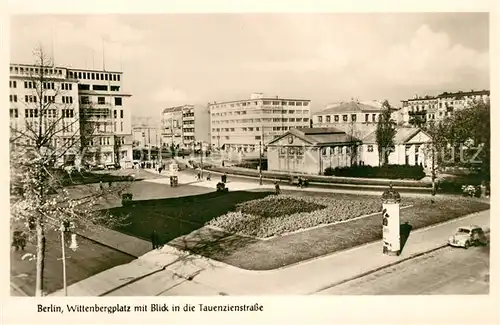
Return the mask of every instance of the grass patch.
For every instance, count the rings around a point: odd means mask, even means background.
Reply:
[[[128,216],[127,225],[116,229],[117,230],[144,239],[149,240],[154,229],[157,232],[162,243],[166,243],[173,239],[191,232],[204,226],[205,223],[214,218],[235,209],[238,204],[251,200],[263,198],[271,194],[271,192],[255,192],[237,191],[226,193],[218,193],[214,191],[209,193],[182,197],[150,200],[135,201],[133,206],[110,209],[111,214],[117,216]]]
[[[349,220],[361,216],[381,211],[382,204],[380,198],[375,196],[338,194],[332,195],[302,195],[296,194],[272,196],[243,203],[236,207],[236,211],[232,211],[209,221],[208,225],[219,227],[233,233],[238,233],[244,235],[265,238],[312,227],[320,225]],[[408,199],[402,204],[407,205],[415,203]]]

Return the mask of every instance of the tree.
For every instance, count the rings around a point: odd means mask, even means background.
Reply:
[[[426,123],[426,121],[425,117],[421,114],[411,114],[409,118],[409,123],[410,125],[415,127],[420,128],[424,127]]]
[[[387,100],[385,100],[382,105],[382,111],[380,115],[377,123],[376,134],[376,140],[378,149],[379,159],[379,163],[382,165],[387,165],[388,163],[389,153],[395,148],[394,139],[396,132],[396,122],[391,118],[391,114],[393,110]]]
[[[77,114],[78,105],[69,99],[66,80],[53,71],[54,67],[52,59],[45,54],[41,46],[34,51],[35,64],[25,71],[29,71],[24,84],[33,91],[21,101],[25,112],[25,123],[21,126],[11,125],[10,143],[11,203],[11,224],[25,230],[36,243],[36,296],[43,295],[44,266],[46,249],[45,240],[47,231],[58,231],[64,226],[74,228],[91,226],[95,224],[112,227],[122,223],[123,218],[113,218],[103,212],[97,211],[94,207],[107,197],[121,192],[126,186],[118,186],[102,190],[90,185],[78,191],[85,194],[76,194],[72,188],[66,185],[72,181],[71,172],[66,173],[58,166],[62,163],[72,162],[78,163],[92,145],[96,125],[90,118],[86,119],[84,114]]]
[[[353,120],[351,120],[348,130],[347,134],[348,136],[348,140],[347,147],[349,151],[350,161],[350,165],[352,166],[358,163],[358,149],[360,145],[359,134],[359,133],[356,128],[356,122]]]

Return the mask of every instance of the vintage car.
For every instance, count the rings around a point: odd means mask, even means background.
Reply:
[[[456,247],[462,247],[466,249],[470,247],[470,246],[485,245],[487,244],[487,239],[485,234],[482,228],[478,226],[472,225],[470,226],[458,227],[454,235],[450,236],[448,240],[448,245]]]

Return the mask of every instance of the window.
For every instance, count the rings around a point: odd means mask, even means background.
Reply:
[[[102,105],[105,104],[105,97],[98,97],[98,104]]]
[[[122,106],[122,98],[120,97],[116,97],[114,98],[115,102],[115,106]]]
[[[348,115],[343,115],[343,121],[346,122],[348,121]]]
[[[374,148],[373,149],[373,145],[368,145],[367,150],[369,152],[373,152]]]
[[[117,75],[117,81],[120,81],[120,75]]]
[[[112,75],[113,77],[113,81],[116,81],[116,75]]]
[[[351,117],[351,119],[354,123],[357,119],[357,118],[356,114],[352,114]]]
[[[339,122],[339,115],[335,115],[334,117],[334,121],[337,122]]]
[[[123,121],[122,123],[121,121],[120,126],[121,131],[123,131]]]
[[[124,111],[122,110],[120,110],[120,118],[123,119],[124,117]]]
[[[365,114],[365,122],[368,122],[369,120],[369,114]]]
[[[105,74],[104,77],[105,75],[105,80],[108,81],[108,78],[109,74]]]
[[[292,101],[288,102],[288,105],[291,106],[295,106],[295,102],[290,102]]]
[[[110,90],[113,91],[119,91],[120,87],[118,86],[110,86]]]
[[[104,85],[93,85],[92,89],[96,91],[106,91],[108,90],[108,86]]]
[[[261,140],[261,136],[259,135],[257,136],[255,136],[255,140]]]
[[[376,122],[376,114],[372,114],[372,121],[375,122]]]
[[[95,73],[91,73],[91,79],[94,80],[95,80]]]
[[[15,109],[10,109],[10,117],[13,118],[17,118],[19,117],[18,113],[18,109],[17,108]]]
[[[322,123],[323,121],[323,120],[322,116],[318,116],[318,123]]]
[[[90,90],[90,85],[86,84],[78,84],[78,90]]]
[[[328,115],[326,117],[326,122],[329,123],[331,122],[331,117],[332,116]]]
[[[81,79],[82,77],[82,73],[80,72],[78,72],[78,78]]]
[[[117,116],[117,110],[114,110],[114,117],[116,120]]]

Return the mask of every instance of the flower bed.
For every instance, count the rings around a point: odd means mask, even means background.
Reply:
[[[363,196],[346,198],[338,195],[330,196],[308,196],[282,195],[280,196],[271,196],[261,199],[250,201],[237,205],[236,210],[218,217],[208,222],[207,225],[215,226],[232,233],[238,233],[249,236],[265,238],[316,226],[342,221],[377,212],[381,210],[381,203],[380,198]]]

